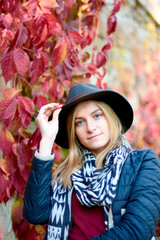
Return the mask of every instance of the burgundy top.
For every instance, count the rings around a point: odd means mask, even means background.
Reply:
[[[104,212],[103,207],[98,206],[94,207],[87,207],[82,205],[79,201],[76,195],[75,190],[73,193],[72,204],[72,208],[73,224],[69,234],[68,240],[87,240],[100,234],[106,231],[105,229],[104,216]]]

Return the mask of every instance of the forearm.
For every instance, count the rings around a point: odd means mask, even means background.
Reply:
[[[49,217],[51,208],[50,198],[51,190],[52,169],[53,159],[54,156],[50,156],[48,160],[49,161],[43,161],[39,159],[34,156],[28,180],[26,186],[24,197],[24,204],[23,213],[24,219],[25,219],[29,222],[35,224],[41,224],[47,221]]]

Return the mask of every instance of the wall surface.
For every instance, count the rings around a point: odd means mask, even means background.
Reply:
[[[159,9],[160,13],[160,5],[157,1],[153,1],[147,0],[145,5],[142,0],[133,0],[131,1],[126,1],[126,5],[125,8],[122,4],[121,10],[116,14],[117,20],[117,26],[116,31],[112,37],[114,42],[114,46],[112,48],[109,52],[109,60],[106,65],[107,70],[107,74],[104,80],[108,83],[108,88],[114,89],[119,91],[126,95],[129,100],[133,105],[136,108],[146,92],[147,77],[154,72],[155,67],[160,68],[160,61],[155,61],[155,59],[160,60],[160,26],[159,19],[155,17],[155,9]],[[101,14],[100,30],[100,34],[104,36],[106,35],[106,20],[105,15],[107,10],[104,8]],[[99,39],[99,45],[104,45],[105,40]],[[106,1],[106,8],[111,5],[111,1]]]
[[[13,197],[13,198],[6,203],[6,204],[4,203],[0,204],[0,225],[2,228],[3,236],[3,240],[13,240],[17,239],[15,237],[14,231],[12,229],[11,212],[12,206],[16,198],[17,197]],[[7,86],[5,86],[4,78],[0,77],[0,100],[4,99],[3,98],[3,90],[7,87],[11,87],[11,82],[8,82]],[[2,152],[0,152],[0,159],[3,158]],[[2,123],[0,123],[0,130],[2,127]],[[0,71],[0,75],[1,77],[1,73]]]
[[[109,88],[115,89],[120,91],[127,95],[129,99],[135,107],[138,105],[140,97],[145,94],[146,80],[146,72],[150,75],[153,69],[152,60],[153,52],[157,51],[160,57],[160,47],[159,43],[160,35],[160,27],[158,22],[152,14],[154,13],[152,6],[148,5],[149,2],[153,4],[154,1],[147,1],[147,6],[143,5],[143,1],[131,0],[133,1],[126,1],[126,7],[123,7],[117,15],[117,28],[116,32],[113,37],[114,45],[109,54],[109,61],[106,66],[107,70],[107,74],[105,80],[107,83]],[[13,198],[5,204],[0,204],[0,225],[2,226],[3,234],[3,240],[15,240],[14,234],[12,230],[11,217],[11,208],[15,198]],[[104,8],[101,14],[100,29],[99,33],[106,36],[106,12],[109,11]],[[0,77],[0,100],[3,97],[2,92],[5,87],[4,80]],[[101,48],[102,44],[104,45],[105,40],[99,39],[99,47]],[[110,8],[113,1],[106,1],[106,4],[109,3]]]

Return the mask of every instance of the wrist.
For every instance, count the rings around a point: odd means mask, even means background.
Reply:
[[[54,159],[54,154],[48,155],[41,155],[37,149],[35,152],[35,155],[34,156],[38,159],[44,161],[49,161]]]
[[[39,154],[46,156],[51,155],[52,150],[54,142],[54,139],[46,138],[42,138],[40,142],[39,150]]]

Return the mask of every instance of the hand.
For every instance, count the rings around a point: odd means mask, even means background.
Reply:
[[[37,124],[40,130],[42,138],[41,140],[39,152],[44,155],[49,154],[51,153],[52,147],[55,139],[58,132],[58,125],[59,127],[58,118],[59,114],[63,106],[58,103],[50,103],[52,104],[48,104],[42,107],[41,108],[38,115],[36,119]],[[48,120],[52,113],[53,115],[51,121],[48,121]]]
[[[52,104],[48,104],[42,107],[41,108],[38,115],[36,119],[37,124],[40,130],[43,139],[44,138],[55,139],[56,136],[58,131],[58,117],[61,110],[62,105],[61,105],[57,103],[50,103]],[[52,113],[53,115],[51,121],[48,121],[48,120]]]

